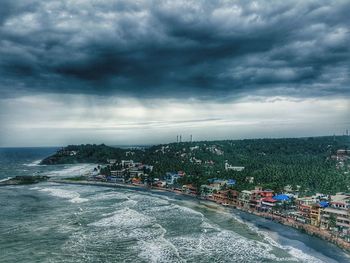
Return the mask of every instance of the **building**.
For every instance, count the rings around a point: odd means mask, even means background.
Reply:
[[[309,218],[310,216],[310,224],[315,226],[319,227],[321,222],[321,205],[316,203],[317,204],[312,204],[310,207],[310,213]]]
[[[121,163],[123,168],[129,168],[134,166],[133,161],[134,160],[122,160],[122,162]]]
[[[246,209],[248,209],[251,207],[249,206],[252,194],[252,192],[247,190],[244,190],[240,192],[238,199],[238,204],[242,207]]]
[[[130,177],[139,177],[143,175],[144,174],[143,171],[141,171],[136,168],[133,168],[129,170],[129,173]]]
[[[310,223],[311,203],[310,205],[298,203],[297,206],[296,220],[303,223]]]
[[[245,167],[241,166],[233,166],[229,164],[228,163],[226,160],[225,165],[225,169],[226,171],[230,170],[237,171],[242,171],[246,168]]]
[[[321,218],[321,227],[327,229],[331,227],[332,227],[331,223],[330,221],[331,217],[335,218],[335,227],[339,230],[343,232],[344,231],[349,231],[350,229],[350,213],[349,209],[339,209],[332,207],[327,207],[322,211]]]
[[[320,223],[321,227],[326,229],[333,228],[339,231],[339,232],[349,234],[350,232],[350,194],[344,193],[338,193],[331,197],[331,201],[328,207],[324,208],[321,212],[321,221]]]
[[[174,185],[176,182],[180,177],[181,176],[177,173],[175,173],[167,172],[165,176],[166,183],[169,185]]]
[[[273,209],[276,205],[278,201],[277,201],[274,199],[270,197],[266,197],[261,199],[260,209],[263,210],[269,210]]]
[[[124,176],[126,172],[126,170],[124,169],[120,169],[122,170],[117,170],[111,171],[111,175],[113,176],[120,177],[124,177]]]
[[[228,190],[219,191],[215,193],[213,193],[213,200],[218,203],[223,204],[232,205],[236,206],[238,204],[238,200],[239,192],[235,190],[230,190],[232,189]]]
[[[251,195],[249,204],[249,208],[255,210],[255,209],[259,210],[260,209],[261,201],[262,198],[272,198],[274,194],[275,193],[271,190],[264,190],[260,187],[258,186],[253,190],[251,191]]]
[[[195,195],[197,195],[197,189],[191,184],[186,184],[188,185],[183,185],[182,187],[182,191],[188,194]]]

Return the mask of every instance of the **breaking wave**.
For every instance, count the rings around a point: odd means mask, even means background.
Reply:
[[[74,191],[72,191],[56,188],[47,187],[49,188],[43,188],[33,187],[35,188],[31,188],[31,190],[36,190],[50,194],[52,196],[61,198],[66,199],[68,199],[69,202],[74,203],[80,203],[88,201],[90,199],[85,198],[81,198],[79,193]]]

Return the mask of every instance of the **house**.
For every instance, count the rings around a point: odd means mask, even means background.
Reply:
[[[129,168],[135,166],[133,164],[133,160],[122,160],[122,162],[121,163],[123,168]]]
[[[318,227],[320,226],[321,218],[321,211],[322,207],[321,205],[316,203],[317,204],[312,204],[310,208],[310,224]]]
[[[260,208],[262,210],[270,210],[276,206],[276,204],[278,201],[270,197],[265,197],[261,199],[261,203]]]
[[[180,177],[181,176],[177,173],[175,173],[167,172],[165,176],[166,183],[169,185],[173,185]]]
[[[350,210],[348,209],[339,209],[332,207],[327,207],[322,211],[321,216],[321,227],[326,229],[331,227],[330,223],[330,219],[331,217],[335,218],[335,227],[339,230],[344,231],[349,231],[350,229]]]
[[[130,169],[129,172],[130,176],[133,177],[139,177],[143,175],[144,174],[143,171],[137,170],[137,167],[136,169],[134,168],[132,169]]]
[[[213,193],[217,193],[221,188],[221,184],[217,183],[211,183],[213,184],[205,185],[201,185],[201,191],[202,195],[210,198],[211,196],[212,198]]]
[[[208,182],[211,184],[219,184],[221,186],[228,185],[228,181],[226,180],[215,178],[212,178],[208,179]],[[231,184],[234,185],[235,183],[235,182],[232,178],[231,181],[232,179]]]
[[[227,184],[227,186],[231,187],[235,185],[236,184],[236,180],[232,179],[229,179],[226,184]]]
[[[197,189],[191,184],[186,184],[188,185],[183,185],[182,190],[184,192],[188,194],[197,195]]]
[[[230,170],[237,171],[242,171],[246,168],[245,167],[241,166],[233,166],[229,164],[228,163],[226,160],[225,165],[225,169],[226,171]]]
[[[215,193],[213,193],[213,198],[215,202],[222,204],[234,205],[235,206],[237,205],[238,201],[239,192],[235,190],[231,190],[231,189],[229,190],[219,191]]]
[[[290,202],[290,197],[288,195],[282,194],[277,195],[273,196],[273,199],[277,201],[282,203],[285,202]]]
[[[311,205],[312,204],[307,205],[307,204],[298,203],[297,206],[296,220],[303,223],[310,223]]]
[[[331,202],[329,202],[328,206],[324,208],[321,212],[321,228],[326,228],[335,227],[338,231],[343,232],[350,233],[350,194],[344,193],[338,193],[331,197]],[[331,220],[335,219],[334,225],[333,227]]]
[[[153,182],[153,186],[158,187],[165,187],[166,186],[166,182],[161,180],[156,180],[158,181]]]
[[[272,198],[274,193],[272,190],[264,190],[260,187],[258,186],[253,190],[251,191],[251,195],[249,204],[249,208],[252,209],[259,209],[261,204],[261,199],[264,198]]]
[[[111,171],[111,175],[113,176],[120,177],[124,177],[124,176],[126,172],[126,170],[124,169],[120,169],[122,170],[115,170]]]
[[[249,205],[252,193],[253,192],[246,190],[244,190],[240,192],[238,199],[238,204],[242,207],[246,209],[249,209],[250,208]]]

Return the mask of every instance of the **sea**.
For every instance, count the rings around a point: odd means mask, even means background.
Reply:
[[[0,187],[0,262],[126,262],[201,262],[205,263],[220,262],[350,262],[350,256],[334,245],[317,238],[302,233],[296,230],[256,216],[214,204],[167,192],[95,186],[68,185],[46,182],[33,185],[9,186]],[[38,165],[41,159],[55,152],[57,148],[0,148],[0,180],[19,175],[29,175],[40,174],[60,178],[84,174],[92,170],[95,164],[60,165],[46,166]]]

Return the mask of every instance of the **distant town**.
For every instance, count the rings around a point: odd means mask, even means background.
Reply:
[[[304,182],[300,179],[300,184],[290,184],[287,179],[284,185],[271,188],[266,186],[275,184],[267,184],[251,174],[251,168],[243,166],[241,162],[237,164],[222,157],[228,156],[224,147],[218,143],[200,143],[190,142],[187,146],[178,142],[173,145],[162,145],[152,149],[146,155],[156,155],[149,159],[153,163],[140,162],[132,157],[145,159],[145,150],[126,149],[121,152],[115,152],[116,158],[107,158],[100,164],[95,167],[91,173],[58,181],[59,182],[86,184],[98,184],[108,186],[126,186],[167,191],[189,196],[210,202],[214,202],[223,206],[238,209],[264,217],[301,230],[337,244],[346,249],[350,249],[350,191],[329,192],[315,191],[305,186]],[[350,162],[350,152],[345,143],[345,148],[340,148],[327,151],[324,162],[332,164],[331,168],[341,177],[349,178]],[[105,151],[108,146],[81,146],[77,147],[69,146],[58,151],[56,155],[50,157],[45,162],[59,162],[62,158],[67,161],[71,158],[79,159],[80,151],[88,151],[90,156],[96,153],[90,149],[94,148]],[[191,171],[184,169],[166,171],[162,173],[160,167],[165,165],[161,160],[160,156],[165,156],[168,152],[173,152],[177,159],[188,168],[182,158],[187,158],[189,164],[194,165]],[[207,156],[219,156],[220,159],[200,157],[192,153],[201,151],[201,149],[211,153]],[[217,165],[218,159],[222,162],[216,167],[221,167],[221,170],[205,174],[199,167],[212,171],[212,166]],[[257,156],[265,158],[269,153],[258,152]],[[296,176],[300,176],[304,173],[295,172]],[[321,169],[318,178],[322,180]],[[326,150],[334,146],[326,145]],[[232,141],[225,144],[233,145]]]

